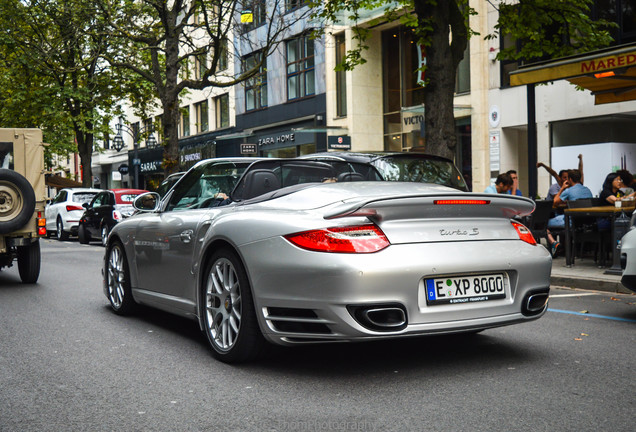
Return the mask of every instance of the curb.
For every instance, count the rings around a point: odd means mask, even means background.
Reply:
[[[634,294],[633,292],[626,288],[620,283],[620,278],[616,281],[610,280],[593,279],[558,275],[552,275],[550,279],[551,286],[555,286],[580,289],[601,291],[628,294]]]

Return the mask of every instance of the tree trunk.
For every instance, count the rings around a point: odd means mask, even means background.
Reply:
[[[457,140],[455,128],[454,109],[454,92],[457,67],[463,55],[467,42],[466,25],[455,1],[443,1],[429,2],[425,0],[415,1],[415,11],[422,27],[426,28],[430,24],[433,29],[429,32],[430,42],[426,54],[426,74],[427,82],[424,95],[425,113],[425,129],[426,137],[425,152],[454,159]],[[450,30],[453,25],[453,45],[450,41]]]
[[[80,158],[82,177],[82,187],[92,187],[92,170],[91,166],[92,158],[93,135],[84,133],[76,127],[75,130],[78,151]]]
[[[165,177],[178,171],[179,167],[178,126],[180,118],[179,105],[178,75],[179,69],[178,57],[179,55],[179,41],[178,34],[170,33],[166,36],[165,82],[165,86],[163,90],[158,92],[162,97],[164,142],[163,164]]]

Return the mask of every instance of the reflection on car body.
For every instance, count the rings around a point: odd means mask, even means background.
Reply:
[[[467,193],[434,184],[358,180],[358,176],[339,174],[356,171],[350,162],[268,159],[250,164],[232,190],[229,201],[220,206],[210,200],[218,191],[218,180],[240,174],[238,168],[217,166],[215,160],[203,161],[191,168],[161,202],[153,207],[144,207],[140,196],[134,206],[142,212],[116,225],[109,238],[104,261],[104,292],[116,314],[132,313],[137,302],[198,320],[217,358],[230,363],[256,357],[265,342],[287,345],[335,341],[367,340],[442,333],[470,332],[537,319],[547,311],[551,257],[545,248],[538,246],[529,230],[510,218],[531,213],[535,204],[527,198]],[[162,243],[160,261],[147,256],[147,248],[158,248],[157,241]],[[344,179],[333,183],[323,183],[326,178]]]

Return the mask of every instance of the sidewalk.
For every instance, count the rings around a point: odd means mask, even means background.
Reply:
[[[622,285],[620,281],[621,275],[610,275],[604,274],[607,268],[599,268],[592,258],[577,258],[574,265],[569,268],[566,267],[565,261],[565,257],[558,257],[553,259],[551,277],[551,285],[555,286],[612,292],[629,293],[633,293]]]

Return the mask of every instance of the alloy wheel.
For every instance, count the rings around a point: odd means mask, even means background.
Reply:
[[[124,266],[124,256],[119,244],[115,244],[111,249],[109,254],[107,272],[108,270],[108,278],[107,282],[108,288],[108,297],[114,309],[118,309],[121,308],[125,294],[125,280],[126,276]]]
[[[208,331],[211,339],[218,349],[222,351],[228,351],[233,347],[239,335],[241,327],[242,311],[241,290],[236,270],[231,261],[226,258],[219,258],[211,268],[206,287],[206,308]]]

